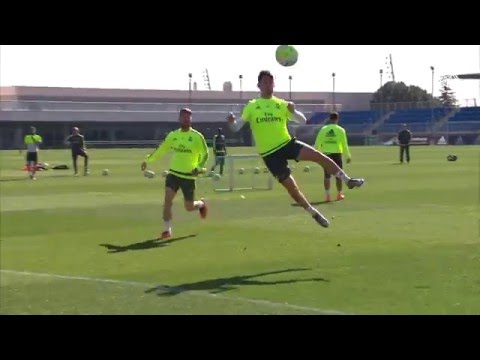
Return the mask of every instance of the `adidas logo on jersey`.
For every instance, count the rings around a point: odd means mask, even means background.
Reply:
[[[332,129],[328,131],[325,136],[330,137],[334,137],[336,136],[334,130]]]

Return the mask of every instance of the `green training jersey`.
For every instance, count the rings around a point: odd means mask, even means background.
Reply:
[[[27,152],[38,152],[39,150],[39,144],[42,143],[42,138],[40,135],[36,134],[29,134],[24,136],[24,142],[27,146]]]
[[[249,123],[254,137],[258,153],[263,157],[285,146],[292,138],[287,127],[288,122],[292,115],[287,107],[288,105],[287,101],[273,96],[271,99],[258,98],[250,101],[244,108],[241,116],[244,121]]]
[[[145,161],[148,163],[152,163],[168,152],[173,152],[170,164],[170,173],[179,177],[189,179],[196,179],[192,174],[193,170],[203,168],[208,159],[208,148],[204,136],[199,132],[193,129],[186,131],[179,129],[169,133],[162,144],[151,154],[146,157]]]
[[[336,124],[327,124],[321,128],[316,138],[315,145],[314,145],[316,149],[324,153],[330,154],[335,153],[345,154],[350,159],[351,155],[348,145],[347,137],[344,128]]]

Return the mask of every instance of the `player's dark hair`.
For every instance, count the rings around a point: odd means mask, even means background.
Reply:
[[[188,108],[183,108],[180,110],[180,114],[183,113],[187,113],[192,114],[192,110]]]
[[[260,71],[260,72],[258,76],[258,81],[259,83],[262,79],[262,78],[266,76],[271,78],[273,80],[274,78],[271,72],[267,70],[264,70]]]
[[[331,112],[329,116],[329,120],[332,121],[337,121],[339,119],[339,115],[338,112]]]

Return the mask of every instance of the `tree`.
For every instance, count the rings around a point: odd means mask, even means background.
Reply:
[[[458,102],[455,96],[455,92],[447,85],[443,85],[441,89],[441,94],[438,98],[438,99],[444,107],[453,107],[457,106]]]
[[[385,103],[408,102],[428,102],[432,101],[432,96],[425,90],[417,86],[412,85],[408,86],[403,82],[395,82],[391,81],[386,83],[374,93],[372,98],[371,103]]]

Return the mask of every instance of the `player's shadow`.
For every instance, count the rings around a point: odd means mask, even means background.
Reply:
[[[108,251],[108,253],[119,253],[134,250],[145,250],[163,247],[170,245],[170,244],[179,241],[198,236],[195,234],[186,236],[173,238],[165,240],[157,239],[153,239],[127,245],[121,246],[122,245],[104,244],[99,244],[99,246],[105,247]]]
[[[333,201],[321,201],[311,202],[310,204],[314,206],[319,205],[326,204],[337,201],[335,200]],[[295,207],[299,207],[302,206],[296,203],[292,203],[291,206]]]
[[[45,177],[52,178],[67,178],[67,177],[69,178],[74,177],[73,174],[70,173],[66,174],[68,173],[64,173],[62,174],[50,174],[45,176]],[[83,178],[83,175],[82,176]]]
[[[19,178],[10,178],[0,179],[0,182],[5,182],[20,181],[24,181],[28,180],[31,181],[27,174],[26,176]],[[72,177],[72,175],[62,174],[49,175],[51,174],[42,177],[45,178],[51,178],[68,177]],[[39,178],[42,178],[40,173],[40,175],[35,175]]]
[[[0,179],[0,182],[4,182],[21,181],[30,180],[31,182],[31,179],[30,178],[26,176],[27,177],[17,178],[12,178]]]
[[[294,279],[285,280],[263,281],[258,280],[259,277],[270,275],[311,270],[307,268],[299,268],[295,269],[289,269],[265,272],[251,275],[235,276],[224,278],[215,278],[201,281],[170,286],[161,285],[145,290],[145,293],[151,293],[156,292],[158,296],[174,296],[187,291],[207,291],[212,294],[216,294],[236,289],[238,286],[247,285],[274,285],[289,284],[303,282],[329,282],[329,280],[319,277],[314,278]]]

